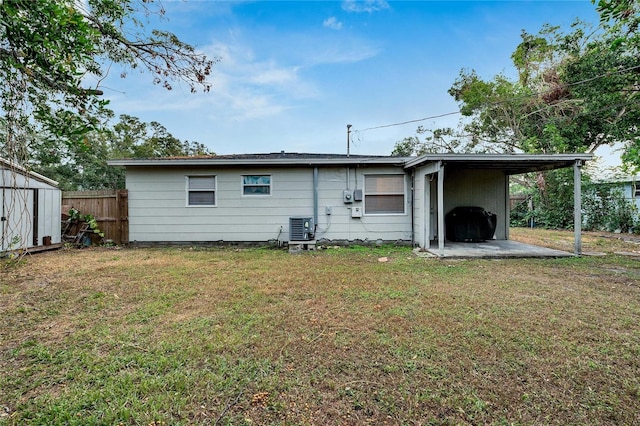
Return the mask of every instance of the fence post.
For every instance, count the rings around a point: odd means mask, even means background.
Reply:
[[[121,214],[122,216],[121,207],[121,195],[119,190],[116,190],[116,222],[117,236],[117,240],[114,242],[117,244],[122,244],[122,233]]]
[[[117,217],[117,222],[118,236],[119,240],[118,244],[128,243],[128,194],[127,190],[117,190],[116,193]],[[123,225],[123,220],[126,216],[126,229]]]

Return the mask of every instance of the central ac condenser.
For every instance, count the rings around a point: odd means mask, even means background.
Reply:
[[[314,221],[312,217],[289,217],[289,241],[308,241],[313,239],[314,235]]]

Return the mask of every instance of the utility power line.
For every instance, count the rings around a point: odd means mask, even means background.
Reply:
[[[537,97],[560,89],[581,85],[598,79],[618,74],[621,74],[640,69],[640,65],[636,65],[619,70],[607,72],[599,75],[581,80],[576,82],[563,84],[556,87],[538,92],[535,92],[527,95],[523,95],[506,100],[489,103],[489,105],[497,105],[522,98],[528,97],[529,98]],[[395,123],[370,127],[359,130],[354,130],[355,133],[362,133],[366,131],[399,126],[454,115],[461,114],[460,110],[456,111],[440,114],[418,119],[411,120]]]

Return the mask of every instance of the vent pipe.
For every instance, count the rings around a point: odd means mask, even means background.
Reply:
[[[347,124],[347,157],[350,157],[350,134],[352,125],[351,124]],[[349,189],[350,173],[350,168],[349,164],[347,164],[346,177],[346,187],[347,191]]]

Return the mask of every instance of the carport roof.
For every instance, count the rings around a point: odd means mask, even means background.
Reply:
[[[405,164],[405,168],[414,168],[438,162],[442,162],[443,165],[456,168],[473,169],[497,169],[505,171],[508,174],[516,174],[569,167],[573,166],[576,161],[584,162],[593,159],[593,154],[581,154],[576,153],[572,154],[427,154],[408,160]]]

